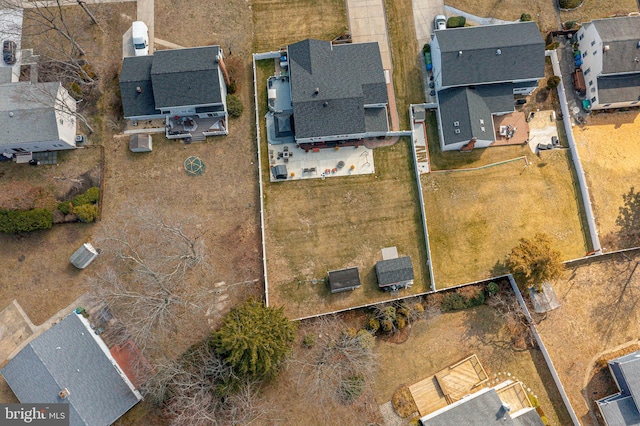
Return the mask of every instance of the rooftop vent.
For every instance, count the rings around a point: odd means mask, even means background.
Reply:
[[[454,132],[456,134],[460,134],[461,132],[461,130],[459,129],[455,129]]]
[[[634,60],[634,62],[638,63],[639,61],[640,63],[640,57],[635,57]]]
[[[640,48],[640,42],[639,40],[636,46],[638,48]]]
[[[314,95],[318,95],[319,93],[319,88],[315,88],[314,91]]]
[[[58,394],[58,396],[62,399],[66,399],[70,394],[69,390],[67,388],[63,388]]]
[[[502,51],[501,53],[501,49],[497,49],[496,51],[496,55],[501,55]]]
[[[13,117],[14,115],[15,114],[11,111],[8,113],[9,117]]]
[[[454,121],[453,124],[454,127],[458,127],[460,123],[458,122],[460,121]]]
[[[136,89],[137,93],[142,93],[142,89],[141,86],[137,86]]]
[[[458,52],[458,57],[461,57],[463,52],[461,51]]]
[[[483,119],[479,119],[480,124],[483,125],[484,124],[484,120]]]
[[[603,52],[604,50],[605,52],[609,50],[610,48],[610,46],[609,45],[605,45],[603,48]]]
[[[502,409],[506,412],[510,412],[511,410],[511,408],[509,404],[507,403],[503,403],[502,405]]]
[[[324,108],[328,107],[328,102],[324,102],[323,105],[323,107],[326,107]]]
[[[481,126],[481,131],[484,132],[485,132],[485,127],[483,126]]]

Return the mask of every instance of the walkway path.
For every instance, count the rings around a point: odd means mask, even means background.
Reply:
[[[445,6],[446,11],[451,14],[458,16],[462,16],[469,20],[476,22],[482,25],[489,25],[510,23],[515,21],[508,21],[502,20],[495,18],[491,18],[479,17],[463,11],[449,6]]]

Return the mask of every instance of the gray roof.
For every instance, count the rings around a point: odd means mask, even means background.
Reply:
[[[126,117],[131,117],[160,114],[160,111],[155,108],[153,89],[151,81],[151,67],[154,56],[148,54],[147,56],[129,57],[124,58],[119,82],[124,115]],[[137,91],[138,86],[141,90],[141,94]]]
[[[93,332],[77,314],[73,313],[32,341],[0,371],[21,403],[58,403],[67,402],[70,406],[70,425],[109,425],[115,421],[139,401],[139,396],[129,387],[93,336]],[[65,388],[69,389],[70,395],[62,401],[57,394]]]
[[[640,425],[640,413],[639,413],[636,405],[631,396],[614,395],[610,397],[597,401],[598,406],[608,425],[613,426],[625,426]]]
[[[378,43],[365,43],[334,45],[327,41],[308,39],[288,46],[289,66],[296,138],[303,138],[362,133],[367,131],[364,106],[368,104],[388,104],[387,91]]]
[[[525,79],[541,79],[544,75],[544,55],[545,45],[537,25],[533,21],[527,22],[448,29],[444,31],[436,31],[435,35],[441,52],[441,63],[442,83],[443,87],[501,82]]]
[[[459,401],[453,405],[444,408],[436,415],[433,418],[427,419],[428,415],[420,419],[421,423],[425,426],[476,426],[480,425],[485,426],[497,425],[510,426],[515,424],[509,415],[502,406],[502,402],[493,388],[487,390],[478,392],[465,399]]]
[[[439,112],[442,124],[442,132],[445,145],[469,141],[474,137],[483,140],[495,140],[495,133],[493,122],[493,114],[514,111],[513,84],[493,84],[489,85],[444,89],[438,92]],[[455,133],[456,129],[460,130],[460,133]]]
[[[330,289],[332,293],[354,289],[361,285],[358,269],[357,267],[352,267],[339,270],[329,271],[328,276]]]
[[[383,260],[377,262],[375,267],[379,286],[382,287],[404,281],[413,280],[414,278],[414,273],[411,258],[408,256],[398,258]]]
[[[640,400],[640,351],[637,351],[615,359],[609,362],[610,370],[616,381],[620,390],[620,393],[602,399],[597,402],[602,413],[609,425],[640,425],[640,414],[636,405]]]
[[[527,411],[520,414],[516,417],[512,417],[513,422],[514,426],[545,426],[540,416],[534,408],[532,408]]]
[[[623,17],[593,20],[592,23],[595,27],[604,45],[608,45],[609,49],[603,53],[603,73],[606,74],[628,72],[640,72],[640,63],[633,60],[640,55],[640,49],[637,48],[640,41],[640,17],[635,17]]]
[[[55,102],[61,84],[57,82],[32,84],[27,82],[12,83],[0,84],[0,146],[19,143],[54,141],[59,139],[57,119],[64,111],[56,111]],[[74,109],[75,104],[69,106]]]
[[[365,116],[365,127],[367,132],[386,132],[389,128],[388,124],[387,109],[385,108],[365,108],[364,112]]]
[[[600,104],[630,101],[640,101],[640,72],[638,73],[609,76],[601,76],[597,78],[598,90],[598,100]]]
[[[198,105],[222,103],[222,97],[219,78],[217,57],[219,53],[218,45],[193,48],[155,51],[151,71],[151,77],[155,102],[155,107],[159,109],[180,106]]]

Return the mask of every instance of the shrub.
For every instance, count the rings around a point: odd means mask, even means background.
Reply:
[[[558,42],[554,42],[549,44],[544,48],[547,50],[554,50],[558,48],[559,47],[559,43]]]
[[[71,212],[71,208],[72,206],[70,202],[66,201],[58,204],[57,209],[59,211],[66,215],[67,215]]]
[[[98,207],[93,204],[84,204],[73,208],[73,211],[80,221],[87,223],[93,222],[97,219],[98,215]]]
[[[236,96],[232,94],[228,94],[226,99],[227,103],[227,108],[229,116],[234,117],[239,117],[243,114],[244,107],[240,99]]]
[[[345,403],[350,403],[357,399],[364,391],[365,385],[365,381],[364,376],[360,375],[356,375],[347,378],[343,380],[340,386],[339,392],[340,400]]]
[[[533,20],[532,19],[531,15],[526,13],[523,13],[520,18],[520,21],[524,22],[529,21]]]
[[[99,198],[99,188],[95,187],[91,187],[83,194],[77,196],[73,198],[72,203],[74,207],[74,213],[76,207],[87,204],[94,204],[98,202]]]
[[[491,296],[495,295],[499,290],[499,288],[498,284],[492,281],[488,284],[487,285],[486,289],[487,293]]]
[[[577,21],[569,20],[571,21],[566,21],[564,24],[564,28],[568,30],[569,30],[575,27],[577,23],[575,22]]]
[[[442,311],[446,311],[459,310],[467,308],[469,303],[468,299],[463,296],[459,294],[454,292],[455,293],[444,294],[441,307]]]
[[[358,331],[356,328],[352,327],[349,327],[344,330],[344,334],[349,337],[352,338],[356,337]]]
[[[583,3],[583,0],[559,0],[558,4],[561,9],[571,9],[575,8],[579,6]]]
[[[358,344],[364,349],[372,349],[375,345],[375,339],[373,335],[368,331],[364,329],[361,329],[357,334],[356,336],[358,340]]]
[[[26,211],[0,210],[0,232],[9,233],[29,232],[31,231],[43,229],[50,229],[53,224],[53,212],[46,209],[34,209]]]
[[[396,324],[398,329],[402,329],[407,326],[407,321],[406,317],[402,316],[398,316],[396,319]]]
[[[557,88],[560,82],[560,77],[554,75],[547,80],[547,88],[551,89],[552,90]]]
[[[380,323],[381,329],[386,332],[389,332],[393,330],[394,326],[394,325],[393,321],[384,319],[386,320],[381,320]]]
[[[372,333],[376,333],[380,328],[380,322],[377,318],[373,317],[370,317],[366,324],[366,329],[370,331]]]
[[[416,302],[413,306],[413,310],[416,316],[421,316],[424,312],[424,308],[422,304],[418,302]]]
[[[542,417],[541,415],[541,420],[545,426],[549,425],[549,421],[547,417],[543,415]]]
[[[466,18],[461,16],[453,16],[455,17],[450,17],[447,21],[447,28],[453,28],[464,27],[466,24]]]
[[[540,406],[540,404],[538,399],[535,395],[531,394],[528,394],[528,398],[533,408],[536,408]]]
[[[315,334],[311,333],[305,335],[303,340],[303,344],[306,348],[310,348],[314,347],[316,342],[316,338]]]
[[[422,49],[423,54],[431,51],[430,46],[430,44],[429,43],[425,43]]]
[[[411,311],[409,307],[405,305],[403,305],[396,309],[396,315],[397,319],[401,317],[405,319],[407,319],[410,317]]]
[[[236,83],[237,82],[233,81],[228,85],[227,86],[227,90],[228,94],[232,94],[236,93],[237,89]]]
[[[483,290],[481,290],[477,295],[477,296],[470,299],[469,300],[468,307],[478,306],[481,305],[485,303],[485,295]]]

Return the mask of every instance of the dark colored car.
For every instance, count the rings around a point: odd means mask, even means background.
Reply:
[[[3,60],[7,65],[11,65],[15,64],[16,60],[16,42],[9,40],[5,40],[3,43]]]

